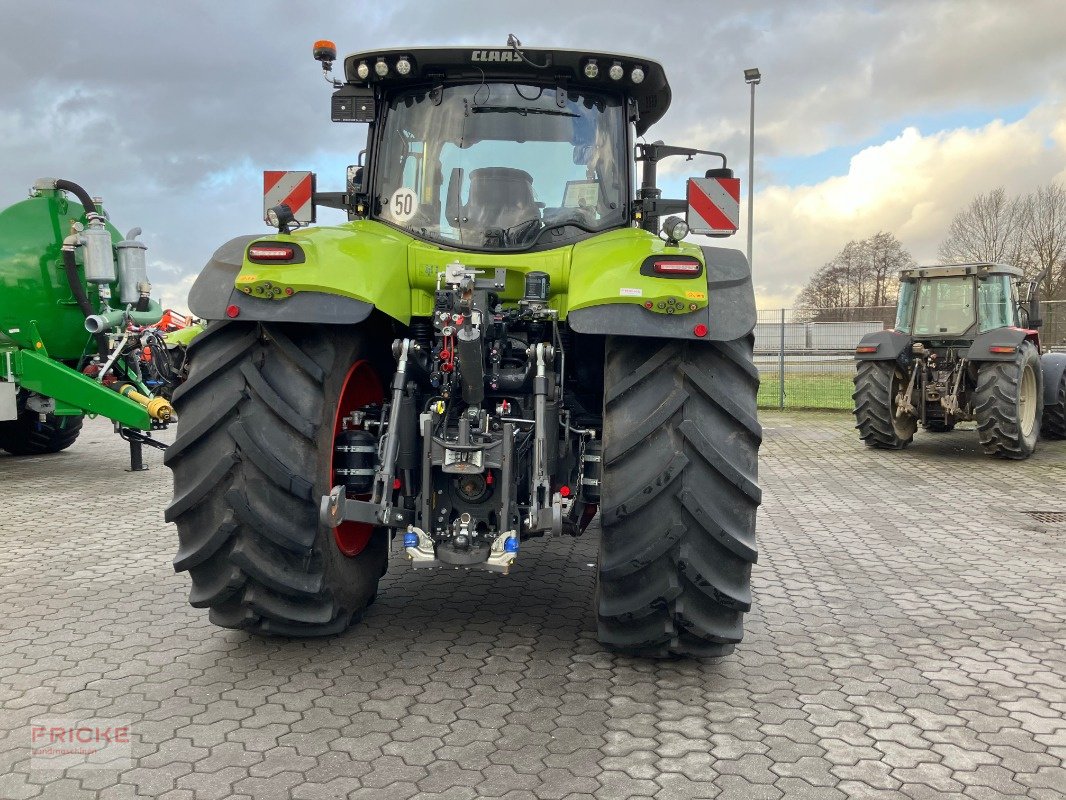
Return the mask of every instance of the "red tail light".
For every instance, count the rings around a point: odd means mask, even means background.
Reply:
[[[677,275],[696,275],[700,274],[702,270],[702,266],[699,262],[693,261],[665,260],[657,260],[653,262],[653,271],[658,274]]]
[[[294,259],[295,255],[295,251],[292,246],[282,245],[252,245],[248,250],[248,255],[249,259],[259,261],[290,261]]]
[[[878,348],[878,345],[865,345],[856,347],[855,352],[858,354],[871,354],[877,352]]]

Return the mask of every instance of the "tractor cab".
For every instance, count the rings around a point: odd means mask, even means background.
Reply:
[[[1023,276],[1022,270],[1014,266],[999,264],[970,264],[908,269],[901,274],[895,330],[923,340],[949,340],[972,339],[978,334],[1001,328],[1021,327],[1025,318],[1025,328],[1030,326],[1028,308],[1023,308],[1019,301],[1019,284]]]
[[[657,233],[659,216],[673,212],[686,212],[685,228],[676,228],[680,239],[690,230],[712,236],[731,236],[739,220],[716,212],[712,201],[696,192],[701,207],[693,215],[688,200],[663,200],[655,185],[657,161],[670,156],[712,155],[722,159],[722,166],[699,179],[716,199],[721,194],[731,208],[740,188],[721,153],[637,141],[668,109],[672,95],[661,64],[639,56],[560,49],[524,49],[513,36],[506,48],[440,47],[372,50],[345,57],[343,82],[332,77],[336,46],[323,40],[313,49],[335,89],[331,104],[333,122],[369,122],[366,150],[350,169],[346,193],[315,195],[314,203],[347,209],[350,218],[376,220],[427,243],[470,251],[517,251],[549,249],[575,243],[606,231],[638,225]],[[634,151],[643,166],[640,190],[636,190]]]

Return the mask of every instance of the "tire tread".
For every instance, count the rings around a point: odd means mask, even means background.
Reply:
[[[601,550],[596,597],[599,640],[610,647],[642,657],[726,656],[743,634],[743,613],[751,607],[750,571],[757,558],[754,533],[756,509],[762,497],[757,482],[757,453],[762,433],[756,414],[758,374],[752,363],[752,336],[731,343],[690,342],[609,337],[605,373],[604,461]]]
[[[174,498],[165,513],[166,520],[177,524],[179,544],[173,567],[191,575],[190,605],[208,608],[212,624],[264,635],[319,636],[342,632],[371,602],[387,561],[387,542],[378,534],[360,556],[348,560],[335,549],[332,531],[319,525],[315,477],[306,465],[322,463],[322,447],[332,448],[332,424],[326,432],[322,418],[333,412],[323,393],[337,389],[334,376],[347,374],[343,353],[363,352],[370,348],[368,334],[357,330],[340,333],[328,326],[233,323],[211,326],[190,348],[191,378],[174,395],[179,418],[177,438],[164,461],[174,474]],[[270,360],[270,374],[261,369]]]

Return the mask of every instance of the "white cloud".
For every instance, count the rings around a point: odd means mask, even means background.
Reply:
[[[1017,122],[1006,124],[998,120],[977,129],[965,128],[926,134],[911,126],[889,141],[861,150],[851,160],[848,172],[809,186],[774,185],[756,192],[754,250],[755,280],[760,306],[767,309],[789,304],[815,269],[834,256],[848,240],[866,238],[882,229],[894,233],[920,262],[931,262],[952,216],[974,196],[1002,185],[1011,193],[1027,193],[1045,182],[1066,180],[1066,103],[1049,103],[1038,107]]]
[[[182,275],[179,270],[156,262],[151,264],[149,272],[154,278],[152,293],[153,297],[158,300],[164,309],[172,309],[184,315],[191,313],[188,307],[188,294],[197,276],[193,273]]]

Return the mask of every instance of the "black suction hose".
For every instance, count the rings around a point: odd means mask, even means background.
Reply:
[[[73,247],[64,246],[62,251],[64,268],[70,288],[77,303],[86,318],[93,315],[93,311],[87,295],[78,275]],[[109,349],[106,335],[102,333],[92,335],[96,341],[99,353],[102,358],[106,359],[109,354]]]
[[[77,184],[63,179],[57,179],[54,184],[56,190],[62,190],[71,192],[78,198],[87,213],[97,213],[98,210],[94,202],[84,188]]]
[[[78,276],[73,246],[63,245],[63,263],[69,286],[84,316],[88,318],[94,313],[85,290]],[[63,179],[57,179],[54,184],[55,188],[73,193],[82,204],[86,212],[95,214],[98,210],[94,202],[84,188],[77,184]],[[109,349],[106,335],[99,333],[94,335],[100,356],[105,359],[109,356]]]

